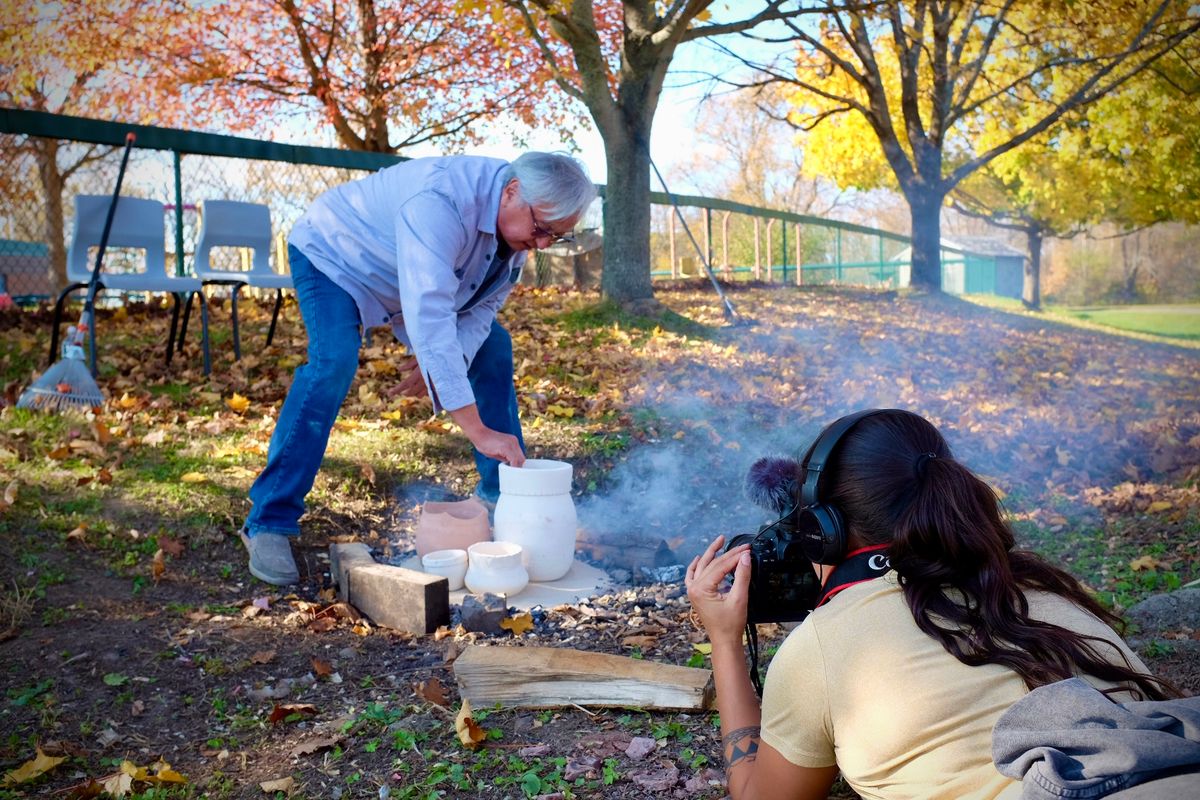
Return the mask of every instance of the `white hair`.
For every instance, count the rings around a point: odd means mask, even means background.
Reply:
[[[581,215],[597,196],[597,190],[582,163],[567,153],[559,152],[552,153],[532,151],[523,154],[513,161],[506,170],[505,180],[517,179],[520,196],[523,201],[544,211],[549,221],[560,221]]]

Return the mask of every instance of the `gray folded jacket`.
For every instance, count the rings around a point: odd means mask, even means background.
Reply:
[[[1000,773],[1023,781],[1022,797],[1026,800],[1113,798],[1200,798],[1200,697],[1175,700],[1116,703],[1082,679],[1075,678],[1036,688],[1003,714],[993,729],[992,757]]]

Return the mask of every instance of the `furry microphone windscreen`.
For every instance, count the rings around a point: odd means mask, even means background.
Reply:
[[[791,458],[779,457],[763,457],[756,461],[749,469],[746,480],[746,492],[750,500],[761,507],[781,515],[793,508],[798,500],[801,465]]]

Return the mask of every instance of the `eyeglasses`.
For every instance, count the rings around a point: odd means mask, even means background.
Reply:
[[[533,207],[529,206],[533,225],[533,235],[535,239],[550,238],[551,244],[564,243],[575,243],[575,238],[572,232],[564,234],[559,234],[549,229],[537,220],[533,212]]]

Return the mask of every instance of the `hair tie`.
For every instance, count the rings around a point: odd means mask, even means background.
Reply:
[[[924,452],[917,456],[914,463],[914,470],[917,476],[921,477],[924,473],[925,468],[929,461],[938,458],[937,454],[933,452]]]

